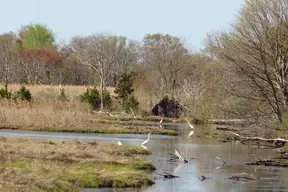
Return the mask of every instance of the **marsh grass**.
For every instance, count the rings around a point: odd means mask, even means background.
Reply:
[[[142,156],[146,155],[151,153],[146,150],[137,147],[119,146],[115,144],[110,144],[98,142],[80,142],[78,141],[56,142],[41,140],[9,139],[2,137],[0,140],[0,149],[1,153],[0,164],[0,189],[7,191],[77,191],[81,188],[116,187],[126,187],[141,188],[153,184],[153,181],[147,175],[144,170],[153,170],[156,168]]]
[[[55,100],[43,101],[37,101],[28,102],[22,101],[0,100],[0,128],[12,128],[26,130],[64,132],[98,133],[136,133],[145,134],[149,132],[153,134],[177,135],[175,131],[169,130],[161,129],[145,122],[139,123],[132,121],[123,121],[115,119],[114,120],[108,119],[106,121],[107,116],[98,114],[91,113],[86,103],[82,103],[76,100],[74,101],[59,101]]]

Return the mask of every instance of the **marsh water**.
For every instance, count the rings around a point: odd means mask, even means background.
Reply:
[[[272,157],[278,155],[275,150],[269,149],[263,149],[247,145],[243,145],[236,141],[222,143],[218,143],[216,139],[212,138],[214,136],[220,136],[226,132],[217,131],[214,125],[195,125],[195,132],[191,138],[186,138],[191,130],[187,124],[175,123],[165,123],[164,128],[177,130],[179,136],[169,136],[151,135],[150,140],[146,146],[153,152],[149,157],[157,169],[157,173],[162,173],[160,170],[179,176],[179,178],[169,179],[162,178],[154,172],[152,176],[157,183],[140,191],[153,192],[157,192],[161,191],[166,192],[173,191],[218,192],[227,191],[231,192],[282,191],[288,191],[288,169],[276,167],[254,166],[248,166],[244,164],[253,161],[255,157],[250,154],[255,154],[259,157],[266,158]],[[64,133],[32,132],[26,131],[0,130],[0,136],[13,137],[47,138],[53,140],[68,140],[72,139],[85,140],[99,140],[116,143],[119,139],[123,144],[140,146],[143,141],[147,139],[147,135],[133,134],[86,134]],[[246,182],[236,181],[228,179],[234,174],[244,172],[255,176],[259,179]],[[170,153],[174,153],[174,148],[183,156],[189,158],[189,163],[182,164],[178,161],[174,162],[169,161],[171,157]],[[128,191],[130,189],[81,189],[86,192],[105,191],[109,192]],[[226,161],[225,165],[215,157],[219,157]],[[198,178],[202,175],[208,178],[202,181]],[[135,192],[135,189],[130,190]]]

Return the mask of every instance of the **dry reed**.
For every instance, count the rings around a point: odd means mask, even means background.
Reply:
[[[8,139],[1,136],[0,141],[0,191],[77,191],[81,188],[110,187],[141,187],[154,184],[141,169],[155,169],[153,165],[140,157],[150,153],[146,150],[138,148],[131,148],[124,146],[119,146],[115,144],[111,144],[98,142],[78,142],[80,141],[55,142],[43,140]]]

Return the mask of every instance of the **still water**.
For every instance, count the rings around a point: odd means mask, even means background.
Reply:
[[[275,150],[267,149],[260,149],[237,142],[218,143],[212,136],[224,134],[226,132],[217,131],[213,125],[199,125],[195,126],[195,132],[191,138],[186,138],[191,130],[186,124],[165,124],[164,128],[176,129],[180,136],[167,136],[151,135],[150,140],[146,146],[153,152],[149,157],[157,169],[157,172],[162,173],[158,170],[161,170],[181,177],[180,178],[170,179],[159,178],[159,175],[153,173],[151,177],[155,177],[156,184],[148,188],[140,190],[147,192],[168,192],[173,191],[186,192],[227,192],[246,192],[267,191],[271,192],[288,191],[288,170],[284,168],[257,166],[246,166],[245,163],[255,159],[249,154],[255,154],[259,157],[266,158],[278,155]],[[23,131],[13,131],[1,130],[0,136],[14,137],[47,138],[53,140],[68,140],[72,139],[85,140],[99,140],[113,142],[117,143],[118,140],[127,145],[140,145],[143,141],[147,139],[147,135],[129,134],[86,134],[64,133],[33,132]],[[259,178],[259,179],[247,182],[235,181],[228,179],[233,174],[243,172],[251,174]],[[174,153],[175,148],[182,156],[186,156],[189,159],[189,163],[181,164],[179,161],[173,162],[168,161],[171,157],[170,153]],[[135,191],[135,189],[84,189],[81,191],[90,192],[101,191],[110,192]],[[220,161],[215,158],[220,157],[226,161],[225,165]],[[209,179],[202,181],[198,178],[202,175]]]

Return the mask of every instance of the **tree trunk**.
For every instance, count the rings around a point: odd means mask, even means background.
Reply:
[[[7,96],[8,92],[8,76],[9,70],[8,65],[6,62],[5,71],[5,75],[4,73],[5,79],[5,93]]]
[[[8,77],[6,73],[5,75],[5,93],[7,96],[8,92]]]
[[[101,100],[100,108],[101,112],[103,109],[103,105],[104,107],[103,102],[103,77],[100,77],[100,102]]]

